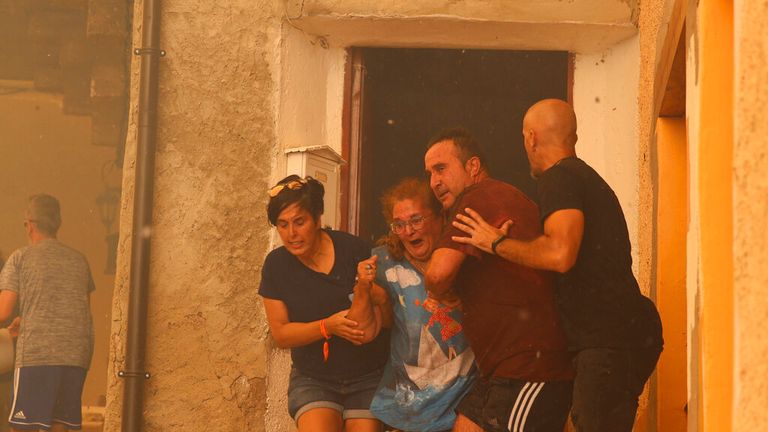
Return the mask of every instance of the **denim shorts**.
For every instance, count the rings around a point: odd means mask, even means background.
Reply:
[[[383,373],[383,367],[361,376],[348,379],[333,379],[327,380],[309,376],[292,367],[288,391],[288,405],[289,413],[296,423],[303,413],[315,408],[330,408],[339,411],[343,419],[375,419],[370,410],[370,405]]]

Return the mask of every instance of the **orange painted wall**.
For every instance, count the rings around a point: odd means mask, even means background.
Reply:
[[[733,207],[732,202],[733,148],[733,5],[731,0],[702,0],[699,4],[699,55],[700,119],[698,159],[701,233],[700,278],[702,297],[700,322],[701,332],[702,415],[704,431],[728,432],[732,429],[734,304],[733,295]]]
[[[657,417],[656,422],[658,431],[684,431],[688,428],[685,407],[687,400],[687,377],[685,372],[687,367],[686,302],[686,235],[688,219],[688,197],[687,184],[688,172],[686,126],[684,118],[658,118],[656,129],[656,137],[658,161],[657,259],[657,294],[656,301],[663,323],[665,347],[657,366]]]

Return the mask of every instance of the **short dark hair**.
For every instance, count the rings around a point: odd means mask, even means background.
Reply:
[[[45,194],[37,194],[29,197],[28,205],[26,211],[26,219],[35,224],[38,230],[44,234],[55,237],[61,225],[60,205],[58,200],[53,196]]]
[[[453,127],[451,128],[443,129],[431,138],[428,143],[427,150],[436,144],[440,142],[449,140],[453,142],[459,152],[459,158],[463,164],[473,157],[477,157],[480,161],[480,165],[485,167],[485,157],[479,143],[475,139],[468,130],[462,127]]]
[[[270,191],[272,195],[267,206],[268,220],[272,225],[276,225],[277,219],[282,211],[294,203],[298,204],[300,208],[308,211],[317,222],[324,211],[324,188],[321,182],[309,176],[303,178],[297,175],[291,175],[279,181]]]

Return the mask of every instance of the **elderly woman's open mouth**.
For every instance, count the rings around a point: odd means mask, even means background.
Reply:
[[[415,247],[417,247],[424,243],[424,240],[421,238],[417,238],[408,241],[409,244]]]

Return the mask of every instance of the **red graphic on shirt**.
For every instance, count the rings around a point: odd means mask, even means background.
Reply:
[[[443,305],[432,299],[428,299],[421,304],[420,304],[419,300],[414,301],[417,306],[422,306],[426,310],[432,314],[426,325],[428,328],[433,326],[436,323],[442,324],[440,332],[442,341],[444,342],[461,332],[462,328],[461,324],[450,316],[449,314],[452,310],[452,308]]]

